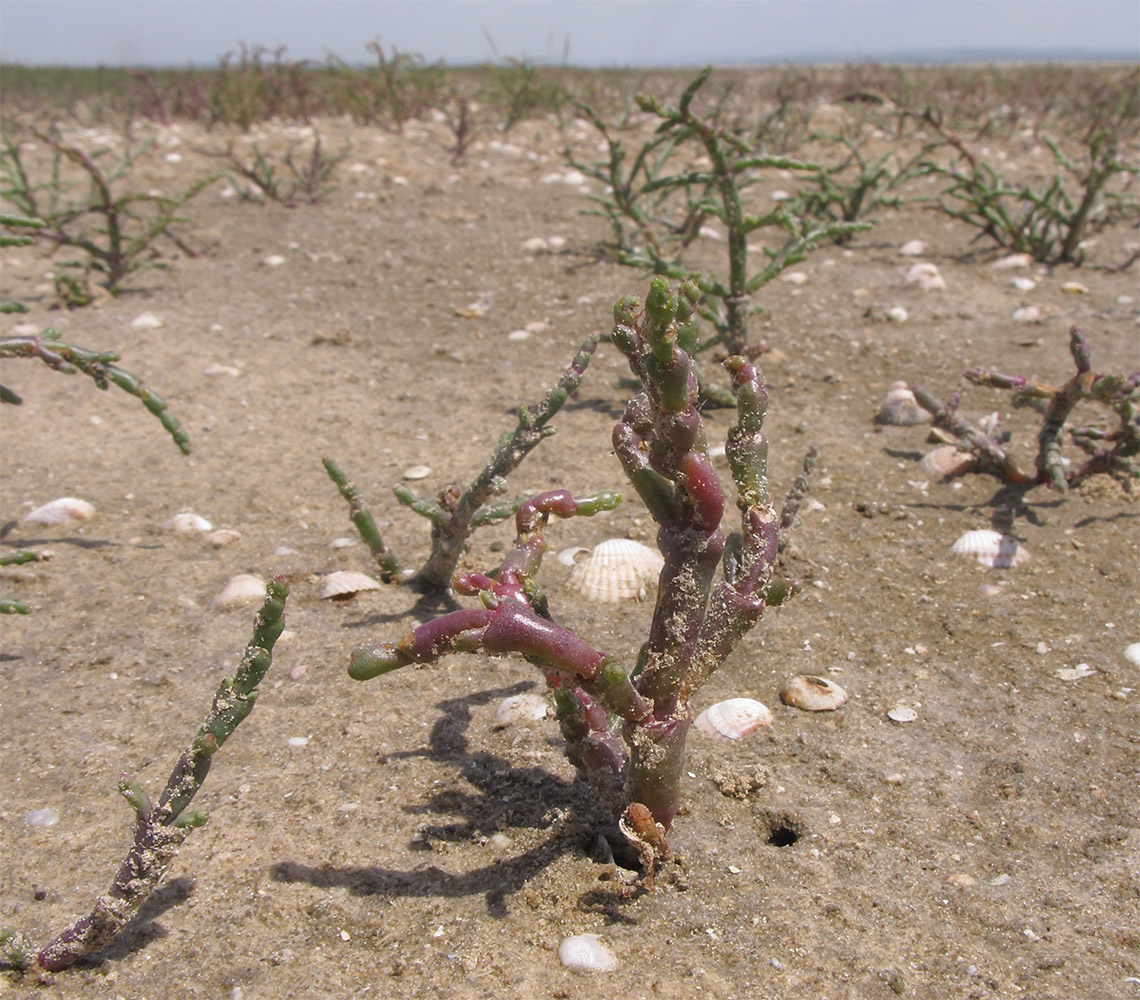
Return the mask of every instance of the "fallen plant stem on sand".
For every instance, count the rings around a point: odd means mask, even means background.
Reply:
[[[288,586],[279,578],[267,584],[265,601],[255,618],[252,636],[235,674],[222,682],[214,697],[212,709],[189,747],[182,753],[155,806],[140,782],[124,774],[118,789],[136,814],[134,841],[107,893],[97,899],[90,913],[78,920],[37,953],[24,935],[9,928],[0,928],[0,961],[25,970],[34,964],[47,972],[57,972],[105,948],[138,912],[165,875],[190,829],[204,825],[208,817],[201,811],[184,812],[207,777],[214,755],[254,707],[259,685],[271,665],[273,647],[285,626],[283,614],[288,594]]]
[[[396,642],[360,647],[353,652],[349,674],[362,681],[412,663],[431,663],[450,652],[519,653],[541,669],[553,691],[570,758],[594,783],[628,840],[639,851],[649,886],[658,863],[670,857],[666,834],[677,814],[692,696],[759,619],[771,595],[781,519],[769,500],[766,440],[761,432],[768,398],[758,366],[739,356],[727,360],[737,402],[737,423],[728,433],[726,452],[737,490],[742,529],[729,539],[721,527],[726,498],[711,462],[697,404],[698,386],[694,364],[685,346],[694,344],[698,287],[689,281],[675,295],[660,276],[652,280],[645,304],[633,296],[617,303],[612,337],[641,385],[613,432],[613,446],[627,476],[660,527],[656,539],[664,560],[650,632],[633,665],[600,650],[552,619],[535,581],[547,544],[542,534],[551,515],[564,518],[611,509],[620,498],[611,492],[578,499],[565,489],[544,493],[518,508],[516,545],[493,576],[466,572],[453,582],[457,593],[479,597],[482,607],[460,609],[424,623]],[[807,484],[798,482],[788,508],[798,506]],[[723,580],[714,584],[714,573],[723,560]]]
[[[428,559],[410,579],[413,584],[427,591],[440,591],[449,587],[468,538],[478,526],[513,516],[525,500],[489,502],[507,491],[506,478],[540,442],[556,432],[548,423],[577,389],[598,343],[597,335],[585,339],[568,368],[538,404],[519,407],[517,428],[503,433],[490,460],[466,489],[450,485],[435,501],[419,496],[405,485],[397,485],[393,491],[398,501],[431,521],[432,546]],[[364,540],[369,546],[384,578],[389,580],[401,574],[400,561],[385,544],[356,487],[332,459],[326,457],[323,461],[327,473],[350,505],[350,516]]]

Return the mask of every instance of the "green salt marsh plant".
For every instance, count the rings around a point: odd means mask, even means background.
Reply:
[[[310,124],[312,131],[312,143],[308,150],[289,147],[278,159],[263,152],[255,142],[252,146],[252,159],[246,160],[235,150],[233,142],[229,143],[224,153],[211,155],[224,157],[232,170],[247,182],[246,186],[236,185],[246,200],[262,201],[266,200],[293,207],[302,200],[316,205],[330,188],[333,171],[349,156],[350,147],[347,143],[338,153],[331,155],[325,151],[322,138],[318,129]]]
[[[553,618],[537,579],[547,544],[543,533],[551,517],[587,516],[612,507],[620,497],[608,491],[581,498],[562,488],[541,494],[516,509],[516,543],[495,573],[463,573],[454,580],[455,592],[478,599],[476,604],[426,621],[397,641],[364,645],[352,652],[349,675],[365,681],[413,663],[432,663],[449,653],[518,654],[540,668],[553,692],[570,759],[589,777],[643,861],[648,883],[657,864],[669,857],[667,834],[678,812],[686,741],[692,720],[690,699],[760,618],[766,606],[786,594],[775,578],[781,521],[794,519],[794,509],[778,513],[770,500],[763,424],[769,399],[758,366],[738,355],[726,361],[736,398],[737,422],[728,433],[725,449],[735,487],[740,520],[737,530],[725,526],[726,495],[712,464],[698,404],[698,381],[688,344],[699,291],[691,282],[675,294],[663,277],[655,277],[645,302],[633,296],[617,302],[612,336],[640,386],[613,431],[612,446],[627,478],[659,526],[657,541],[663,560],[653,618],[646,640],[636,654],[603,651]],[[793,491],[785,508],[799,505],[807,479]]]
[[[545,439],[556,432],[549,422],[578,387],[598,344],[596,335],[586,339],[564,373],[539,403],[518,408],[516,428],[501,435],[490,461],[466,488],[450,485],[434,500],[420,496],[402,483],[393,488],[397,501],[431,521],[431,551],[425,563],[410,576],[410,583],[427,591],[442,591],[451,586],[453,576],[471,535],[478,527],[513,516],[527,499],[501,500],[508,488],[506,477]],[[327,473],[349,505],[350,517],[371,551],[383,580],[388,581],[405,576],[402,564],[394,552],[386,545],[357,487],[332,458],[324,458],[323,463]]]
[[[252,634],[234,676],[224,679],[214,695],[212,706],[189,746],[182,752],[156,804],[139,781],[124,773],[117,787],[135,814],[134,840],[108,891],[97,898],[89,913],[78,919],[39,950],[25,935],[13,928],[0,928],[0,963],[23,970],[38,969],[48,973],[57,972],[106,948],[137,914],[165,876],[190,831],[208,822],[204,810],[187,810],[208,775],[214,756],[255,706],[259,685],[271,666],[274,645],[285,626],[284,612],[289,590],[280,578],[267,583],[265,600],[255,618]]]
[[[601,194],[590,196],[612,228],[614,249],[621,263],[673,279],[694,281],[702,294],[697,314],[712,326],[713,335],[694,346],[697,351],[720,345],[732,356],[755,350],[748,337],[749,317],[763,310],[752,297],[787,268],[803,260],[823,240],[866,228],[867,224],[818,219],[799,211],[793,201],[753,210],[744,196],[770,169],[817,175],[820,165],[765,152],[748,130],[730,128],[698,114],[692,104],[712,72],[708,66],[687,85],[676,106],[644,94],[635,98],[641,110],[660,120],[654,136],[630,156],[616,128],[582,105],[579,110],[603,136],[609,159],[586,165],[566,154],[573,166],[606,186]],[[693,268],[687,253],[708,223],[716,221],[724,226],[728,273],[718,274]],[[772,241],[760,246],[761,267],[750,263],[751,243],[761,232],[772,233]]]
[[[129,177],[134,166],[153,144],[152,140],[125,151],[118,162],[104,168],[109,149],[86,151],[63,140],[57,128],[47,133],[33,128],[32,134],[52,151],[51,167],[45,180],[29,176],[18,144],[6,139],[0,151],[1,196],[25,217],[39,218],[44,224],[34,233],[37,242],[84,252],[81,260],[57,259],[56,265],[78,275],[57,274],[56,289],[67,306],[83,306],[94,300],[88,283],[91,271],[100,275],[99,283],[113,296],[123,292],[126,281],[144,270],[166,266],[167,261],[159,250],[160,241],[166,241],[191,258],[197,255],[173,227],[188,220],[179,214],[185,205],[221,175],[206,176],[174,196],[129,189]],[[77,197],[69,192],[81,182],[87,189]],[[67,165],[79,169],[78,182],[73,171],[65,172]]]
[[[1097,373],[1092,369],[1091,350],[1079,326],[1070,329],[1070,351],[1077,371],[1061,385],[1050,385],[1018,375],[1003,374],[976,367],[962,374],[972,384],[1009,391],[1012,407],[1034,409],[1042,418],[1033,470],[1022,470],[1006,448],[1010,436],[974,424],[958,413],[959,400],[956,392],[944,402],[921,384],[911,387],[918,404],[933,415],[933,424],[951,437],[957,456],[947,470],[986,472],[1009,484],[1024,488],[1042,485],[1063,492],[1094,473],[1109,473],[1133,481],[1140,480],[1140,371],[1130,375]],[[1112,414],[1116,426],[1075,424],[1072,419],[1075,408],[1083,402],[1094,402]],[[1066,440],[1086,454],[1080,463],[1069,462],[1062,452]]]
[[[942,128],[939,117],[928,111],[926,117],[958,155],[957,161],[948,166],[928,161],[921,166],[925,173],[948,180],[938,205],[942,212],[978,230],[975,239],[987,238],[1002,249],[1026,253],[1043,263],[1082,263],[1085,257],[1085,237],[1119,221],[1140,219],[1140,200],[1135,195],[1135,179],[1140,173],[1140,167],[1126,162],[1118,134],[1107,130],[1090,131],[1083,140],[1078,158],[1070,157],[1053,138],[1041,136],[1053,156],[1055,171],[1038,185],[1013,182],[994,166],[974,155],[959,138]]]

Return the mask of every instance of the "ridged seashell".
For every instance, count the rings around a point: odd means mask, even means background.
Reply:
[[[971,556],[987,567],[998,568],[1009,568],[1021,565],[1029,560],[1030,553],[1012,537],[993,530],[984,529],[965,532],[952,546],[950,551],[955,554]]]
[[[1033,322],[1040,319],[1042,315],[1040,308],[1031,304],[1030,306],[1021,307],[1013,312],[1011,318],[1016,322]]]
[[[923,471],[929,475],[939,479],[959,475],[975,467],[977,460],[975,456],[968,452],[960,451],[954,444],[945,444],[934,448],[921,459],[920,465]]]
[[[558,950],[559,959],[564,967],[585,971],[609,972],[617,968],[617,960],[611,951],[602,944],[597,934],[583,934],[569,937],[562,941]]]
[[[549,714],[549,706],[546,699],[538,694],[525,693],[504,698],[496,707],[494,715],[496,726],[503,727],[516,723],[541,720]]]
[[[1032,266],[1032,259],[1030,255],[1025,253],[1017,253],[1002,258],[991,263],[990,268],[998,270],[1020,268],[1026,268]]]
[[[380,584],[365,574],[354,571],[336,571],[323,577],[321,587],[320,598],[341,601],[347,601],[353,598],[357,593],[368,590],[381,590]]]
[[[87,501],[72,497],[64,497],[49,502],[33,510],[26,515],[23,520],[44,525],[59,525],[71,522],[81,522],[90,519],[95,513],[95,507]]]
[[[644,600],[648,585],[655,583],[663,567],[663,559],[658,552],[630,539],[614,538],[598,543],[587,556],[574,566],[569,577],[569,584],[590,600],[614,603],[629,599]]]
[[[889,392],[883,401],[874,423],[901,426],[911,426],[931,420],[931,414],[921,408],[905,382],[897,381],[891,384]]]
[[[926,247],[924,242],[917,239],[913,239],[903,244],[898,251],[898,255],[906,257],[916,257],[921,256],[924,252]]]
[[[212,524],[206,519],[198,515],[188,512],[184,512],[175,515],[163,523],[162,528],[179,533],[208,532],[212,530]]]
[[[923,291],[945,290],[946,284],[937,267],[931,263],[924,262],[913,265],[904,276],[903,282],[905,286],[916,285]]]
[[[266,583],[256,576],[249,574],[240,574],[230,579],[211,601],[211,606],[218,607],[234,606],[264,599],[266,592]]]
[[[839,708],[847,701],[848,695],[842,687],[828,679],[812,675],[804,675],[793,679],[780,690],[779,697],[784,704],[808,711],[831,711]]]
[[[694,725],[702,733],[711,738],[725,740],[740,740],[762,726],[769,725],[774,721],[770,710],[760,702],[753,699],[743,698],[734,698],[711,705],[697,716]]]

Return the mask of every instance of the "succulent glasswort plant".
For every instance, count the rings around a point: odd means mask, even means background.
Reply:
[[[1048,385],[1019,375],[1004,374],[977,368],[966,371],[963,376],[973,384],[1009,390],[1013,407],[1030,407],[1042,415],[1035,466],[1031,473],[1021,469],[1005,447],[1009,435],[996,435],[974,425],[959,414],[956,392],[945,403],[920,384],[911,387],[918,404],[932,414],[934,425],[953,437],[969,468],[988,472],[1008,483],[1026,488],[1044,484],[1062,492],[1093,473],[1106,472],[1140,480],[1140,371],[1130,375],[1097,373],[1092,370],[1091,350],[1079,326],[1070,329],[1070,349],[1077,371],[1061,386]],[[1117,417],[1117,427],[1073,426],[1069,421],[1075,407],[1082,401],[1098,402]],[[1066,436],[1089,457],[1077,466],[1068,464],[1061,451]]]
[[[452,583],[457,593],[479,597],[480,606],[453,611],[422,624],[397,641],[361,646],[352,653],[349,675],[363,681],[412,663],[430,663],[451,652],[518,653],[540,668],[554,692],[558,717],[571,759],[594,783],[628,839],[639,851],[650,883],[656,863],[669,855],[666,835],[678,811],[686,740],[691,721],[690,699],[783,590],[774,583],[781,518],[769,500],[766,441],[762,431],[768,398],[758,366],[738,355],[726,361],[737,399],[737,424],[729,431],[726,447],[741,517],[740,532],[727,535],[722,525],[727,498],[712,465],[698,407],[698,383],[691,353],[698,337],[698,286],[688,281],[674,294],[664,278],[656,277],[644,303],[633,296],[616,303],[613,338],[641,386],[613,431],[613,447],[626,475],[659,526],[657,544],[664,558],[652,624],[634,663],[602,651],[552,619],[535,579],[547,545],[542,533],[550,517],[588,515],[613,506],[619,498],[611,492],[580,499],[563,489],[544,493],[518,508],[516,545],[495,574],[464,573]],[[799,481],[786,506],[799,504],[805,484]],[[723,563],[723,578],[714,583],[717,567]]]
[[[427,560],[410,578],[415,585],[427,591],[445,590],[450,584],[469,537],[477,527],[513,516],[526,500],[490,502],[507,491],[506,478],[540,442],[556,432],[548,423],[577,389],[599,341],[594,334],[584,341],[570,365],[537,405],[519,407],[516,429],[502,433],[491,459],[465,490],[452,484],[434,500],[420,496],[401,483],[392,489],[398,501],[432,522],[432,548]],[[389,581],[403,575],[403,568],[397,555],[386,545],[359,491],[333,459],[324,458],[324,469],[350,506],[350,517],[364,541],[368,544],[383,579]]]

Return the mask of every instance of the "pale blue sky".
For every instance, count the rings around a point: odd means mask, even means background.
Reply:
[[[487,34],[500,54],[558,63],[568,48],[568,62],[579,65],[682,65],[785,60],[850,61],[888,58],[897,54],[1004,53],[1083,55],[1110,52],[1140,60],[1140,3],[1135,0],[0,0],[0,58],[15,63],[84,65],[212,65],[241,41],[273,48],[285,44],[290,58],[323,60],[330,51],[351,62],[368,60],[363,44],[377,36],[387,46],[457,65],[494,59]]]

